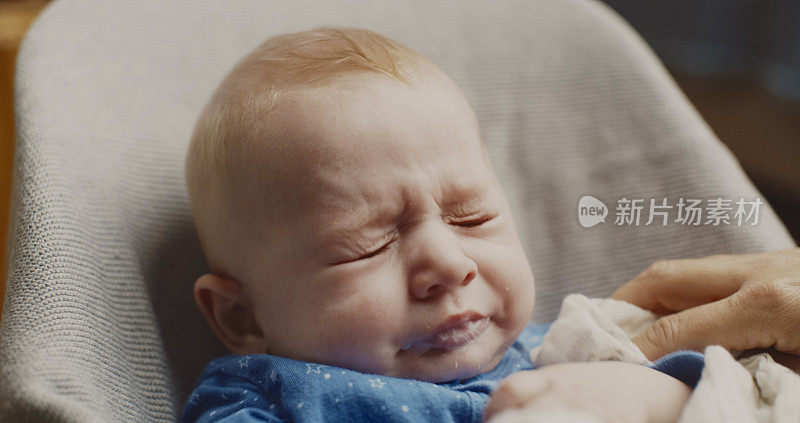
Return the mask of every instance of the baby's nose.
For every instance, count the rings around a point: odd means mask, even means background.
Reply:
[[[468,285],[477,275],[477,264],[465,254],[457,238],[452,234],[433,233],[425,236],[414,250],[413,254],[409,261],[409,274],[411,294],[418,299],[424,299],[435,296],[446,290],[457,286]]]
[[[453,275],[443,275],[432,272],[427,272],[419,275],[412,283],[412,294],[419,299],[424,299],[437,296],[451,287],[462,285],[468,285],[476,276],[476,271],[469,271],[463,278]]]

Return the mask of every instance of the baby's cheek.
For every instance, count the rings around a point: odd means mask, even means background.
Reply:
[[[518,248],[506,247],[494,252],[495,259],[485,266],[485,277],[503,299],[503,308],[509,319],[522,320],[527,321],[532,313],[535,299],[535,289],[532,271],[524,254]]]
[[[364,367],[374,368],[383,366],[387,356],[394,354],[395,344],[407,336],[404,324],[407,320],[404,294],[391,284],[383,283],[380,278],[371,278],[370,281],[362,280],[351,280],[347,282],[355,289],[341,287],[337,290],[331,290],[316,307],[317,311],[311,318],[318,334],[316,342],[316,346],[338,361],[348,364],[352,367],[357,363],[362,371]]]
[[[398,349],[392,339],[391,334],[397,332],[392,323],[387,321],[383,316],[376,316],[376,311],[367,309],[363,314],[355,313],[335,317],[336,321],[329,326],[329,330],[325,335],[324,346],[328,359],[334,360],[342,366],[368,373],[381,373],[392,366],[392,360]]]

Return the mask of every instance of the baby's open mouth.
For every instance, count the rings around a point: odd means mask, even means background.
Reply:
[[[423,346],[423,347],[451,350],[459,348],[469,344],[479,337],[487,328],[490,320],[491,319],[476,313],[465,313],[448,319],[431,335],[419,341],[410,343],[402,348],[404,351],[409,349],[413,346]]]
[[[458,348],[472,342],[485,331],[489,322],[488,316],[483,318],[469,321],[451,329],[438,333],[428,340],[424,341],[435,348],[446,349],[453,349]]]

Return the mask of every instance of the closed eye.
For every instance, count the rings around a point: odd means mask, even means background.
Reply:
[[[385,244],[379,248],[358,258],[357,260],[361,260],[371,258],[387,250],[390,243]]]
[[[480,226],[484,224],[493,219],[493,217],[487,216],[483,217],[477,218],[462,221],[451,222],[458,226],[468,228],[472,228]]]

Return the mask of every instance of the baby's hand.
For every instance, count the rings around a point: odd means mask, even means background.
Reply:
[[[594,417],[591,421],[611,423],[671,423],[677,421],[692,390],[682,382],[668,375],[644,366],[629,363],[608,361],[587,363],[566,363],[553,365],[534,370],[518,372],[508,377],[492,395],[484,416],[485,423],[505,409],[524,408],[534,413],[548,409],[570,410]]]

